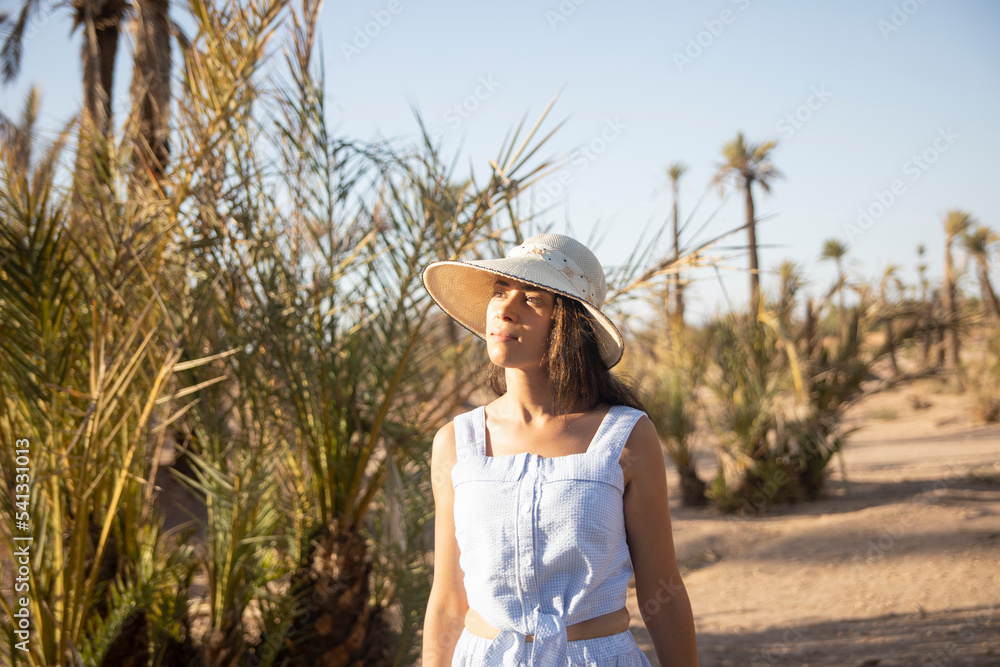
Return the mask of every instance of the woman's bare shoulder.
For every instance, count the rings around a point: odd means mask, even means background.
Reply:
[[[635,454],[644,457],[662,457],[662,451],[656,429],[649,417],[644,412],[636,421],[624,446],[625,449],[631,451]]]
[[[431,462],[431,474],[432,484],[436,498],[440,493],[445,492],[450,486],[449,479],[451,470],[457,462],[456,442],[454,421],[452,419],[437,430],[432,443]]]
[[[663,453],[656,429],[652,422],[644,413],[636,422],[623,447],[620,459],[625,475],[627,485],[637,473],[657,475],[666,468],[663,459]]]
[[[455,451],[455,442],[456,438],[455,433],[455,424],[454,420],[450,420],[439,428],[434,437],[432,447],[432,453],[436,455],[439,453],[446,454],[450,450],[453,458]]]

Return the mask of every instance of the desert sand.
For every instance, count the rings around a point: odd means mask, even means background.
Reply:
[[[965,396],[947,393],[931,380],[869,396],[849,410],[847,424],[858,428],[849,438],[841,462],[835,458],[824,499],[776,507],[756,517],[726,517],[711,508],[680,508],[676,472],[668,469],[675,544],[695,616],[701,666],[772,665],[820,666],[1000,665],[1000,427],[975,424]],[[654,667],[659,665],[631,590],[632,631]],[[702,443],[698,469],[704,479],[715,473],[711,443]]]

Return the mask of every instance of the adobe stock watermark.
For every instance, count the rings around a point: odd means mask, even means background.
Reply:
[[[892,11],[888,19],[881,19],[877,22],[877,26],[884,41],[888,41],[890,35],[901,30],[913,15],[917,13],[929,0],[905,0],[901,3],[892,5]]]
[[[34,625],[30,598],[32,582],[32,558],[33,528],[34,518],[30,503],[33,478],[32,470],[33,454],[29,438],[16,439],[14,452],[15,510],[14,525],[7,527],[14,543],[14,548],[10,556],[15,574],[13,591],[16,596],[12,601],[11,607],[15,609],[11,615],[10,629],[12,637],[16,637],[13,647],[26,653],[30,651],[31,632]]]
[[[561,0],[554,10],[552,9],[546,10],[545,17],[551,30],[555,31],[561,23],[565,23],[587,0]]]
[[[354,30],[354,39],[350,42],[342,41],[339,46],[345,61],[349,64],[354,58],[362,53],[392,22],[394,18],[402,12],[403,8],[401,0],[389,0],[385,8],[377,10],[371,12],[372,20],[366,22],[361,26],[356,26]]]
[[[736,523],[743,522],[758,516],[762,510],[768,506],[777,493],[789,483],[790,477],[784,470],[778,469],[767,481],[757,481],[753,493],[748,497],[741,498],[739,508],[724,516],[727,523]]]
[[[736,22],[738,15],[734,10],[727,8],[721,11],[717,17],[702,22],[703,30],[688,38],[687,43],[683,51],[674,50],[672,54],[673,61],[679,73],[683,73],[684,69],[695,62],[725,32],[726,28]],[[751,5],[751,0],[730,0],[740,11],[744,11]]]
[[[937,503],[939,493],[951,488],[952,484],[948,479],[937,479],[911,500],[918,508],[906,514],[884,528],[881,534],[876,538],[869,538],[866,544],[867,548],[864,554],[856,554],[853,560],[854,568],[861,568],[878,561],[902,542],[906,536],[908,529],[924,515],[924,507]],[[958,466],[953,464],[949,468],[949,474],[953,477],[959,478],[966,472]]]
[[[456,129],[476,111],[480,108],[481,103],[489,99],[502,84],[491,74],[485,77],[480,76],[473,93],[467,96],[459,103],[455,104],[443,114],[442,118],[452,129]]]
[[[685,591],[683,584],[679,581],[675,582],[672,576],[669,582],[661,578],[658,583],[658,587],[652,597],[645,600],[641,609],[642,615],[646,617],[654,616],[660,612],[663,608],[669,604]]]
[[[541,208],[546,208],[555,202],[575,180],[577,174],[585,172],[591,164],[607,151],[609,146],[616,141],[629,126],[617,117],[606,120],[604,126],[598,135],[573,153],[571,163],[573,170],[563,169],[541,183],[537,187],[544,191],[537,195],[535,201]]]
[[[788,658],[789,649],[798,641],[805,637],[805,633],[798,628],[793,626],[783,632],[781,640],[773,643],[752,657],[750,663],[751,667],[763,667],[778,664]]]
[[[980,635],[992,626],[994,608],[992,606],[987,609],[965,620],[956,633],[966,645],[970,644]],[[962,645],[957,641],[952,641],[942,647],[938,648],[924,658],[930,661],[923,663],[939,667],[945,667],[954,663],[954,657],[962,651]]]
[[[886,190],[873,190],[873,200],[867,205],[859,208],[855,223],[845,224],[843,230],[848,242],[862,235],[893,206],[898,199],[907,192],[909,187],[904,179],[898,178],[890,182]],[[949,150],[961,136],[948,127],[938,127],[935,139],[922,151],[913,155],[902,164],[901,171],[910,183],[915,183]]]
[[[448,130],[456,130],[462,126],[465,121],[472,117],[495,92],[503,84],[492,74],[479,76],[471,93],[460,100],[444,111],[441,117],[441,124],[436,125],[433,129],[428,129],[427,134],[432,145],[437,145],[445,136]],[[415,142],[408,145],[409,152],[417,152],[420,143]]]
[[[24,31],[23,36],[24,40],[29,41],[33,39],[41,29],[46,27],[55,11],[63,3],[48,3],[41,8],[41,11],[35,11],[30,18]]]
[[[804,102],[786,115],[775,124],[775,130],[782,134],[782,138],[786,140],[792,137],[795,133],[799,129],[812,118],[814,113],[823,107],[833,94],[826,90],[825,83],[818,86],[812,86],[809,94]]]

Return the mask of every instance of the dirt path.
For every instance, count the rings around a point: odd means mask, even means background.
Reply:
[[[751,519],[726,518],[709,509],[684,509],[676,506],[677,478],[672,473],[672,512],[678,556],[695,612],[702,665],[888,666],[905,665],[1000,665],[1000,427],[974,427],[962,397],[940,394],[913,401],[911,389],[872,396],[849,416],[861,429],[852,436],[844,453],[847,488],[838,469],[829,482],[829,497],[814,503],[788,506]],[[632,597],[633,631],[654,666],[658,664]],[[703,477],[713,468],[709,457]]]

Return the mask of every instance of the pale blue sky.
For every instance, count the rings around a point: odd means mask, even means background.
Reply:
[[[932,274],[940,274],[943,212],[961,207],[1000,231],[1000,189],[993,183],[1000,146],[1000,3],[990,0],[848,0],[829,2],[726,0],[696,3],[589,0],[480,2],[365,1],[324,5],[322,35],[328,94],[335,110],[332,122],[341,134],[368,139],[377,131],[406,140],[417,138],[410,103],[418,104],[429,130],[441,129],[446,155],[463,142],[479,173],[484,175],[506,132],[526,112],[533,121],[561,86],[566,85],[549,122],[570,117],[555,139],[550,154],[592,144],[601,154],[567,167],[572,180],[547,217],[561,232],[567,219],[584,241],[596,225],[608,232],[596,252],[607,266],[623,261],[648,220],[667,220],[670,203],[663,167],[678,159],[690,166],[681,188],[682,218],[704,191],[719,160],[720,147],[743,129],[749,141],[780,140],[772,160],[786,177],[756,197],[758,214],[772,216],[758,228],[762,269],[791,257],[807,266],[813,294],[829,286],[834,269],[817,261],[823,240],[834,236],[851,243],[852,268],[863,276],[878,275],[889,261],[903,265],[911,277],[917,243],[926,243]],[[44,94],[43,127],[54,128],[80,105],[79,35],[70,36],[67,10],[61,8],[39,26],[26,45],[22,78],[0,90],[0,112],[18,114],[28,85],[39,82]],[[698,281],[699,300],[688,306],[693,317],[704,317],[723,305],[714,274],[703,272]],[[701,237],[741,224],[742,200],[732,196]],[[850,230],[863,206],[875,212],[895,182],[898,195],[867,230]],[[726,288],[736,304],[746,302],[746,274],[727,273]],[[692,232],[719,203],[713,191],[695,217]],[[124,52],[116,97],[126,93],[128,52]],[[367,26],[373,35],[367,44],[355,38]],[[556,190],[554,178],[535,195]],[[934,163],[919,165],[911,159],[923,155]],[[745,267],[742,256],[729,264]]]

